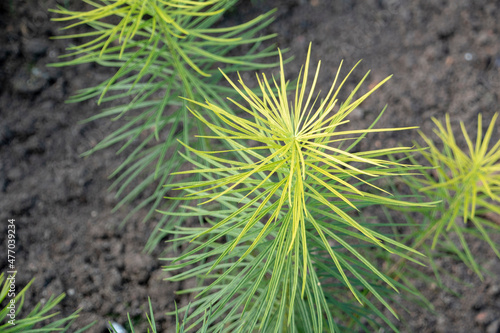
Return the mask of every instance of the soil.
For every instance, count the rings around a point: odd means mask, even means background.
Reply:
[[[1,244],[6,244],[7,219],[15,219],[17,235],[16,267],[18,271],[17,286],[21,287],[36,278],[24,306],[31,308],[39,301],[64,292],[67,296],[57,308],[65,316],[80,308],[80,316],[73,326],[77,328],[98,320],[90,332],[107,332],[107,321],[125,324],[129,312],[139,332],[146,330],[142,319],[150,296],[160,332],[174,332],[174,321],[164,313],[174,309],[174,301],[182,305],[188,302],[185,296],[176,295],[175,291],[187,286],[161,281],[167,276],[161,271],[160,248],[151,254],[144,254],[143,249],[155,222],[141,223],[143,211],[120,228],[121,221],[133,207],[127,206],[115,212],[111,212],[117,201],[113,192],[107,190],[111,183],[108,177],[124,158],[114,147],[99,151],[85,158],[80,157],[119,124],[107,120],[87,123],[81,122],[100,111],[95,100],[74,104],[64,104],[78,89],[94,85],[113,74],[111,70],[91,65],[58,69],[45,66],[57,61],[71,41],[50,38],[61,34],[61,24],[50,21],[49,9],[59,4],[56,0],[2,1],[0,7],[0,194]],[[276,21],[267,28],[267,32],[277,32],[277,44],[295,58],[285,67],[290,78],[297,76],[306,54],[308,45],[312,41],[312,64],[322,59],[322,72],[318,86],[327,91],[342,58],[345,74],[358,60],[363,59],[347,85],[347,91],[371,68],[368,87],[393,73],[393,78],[351,117],[352,125],[361,128],[371,123],[386,103],[390,106],[378,126],[385,127],[419,126],[429,136],[433,127],[431,116],[442,120],[448,112],[456,132],[462,120],[473,136],[478,113],[482,113],[485,127],[498,108],[500,88],[500,2],[484,0],[415,1],[385,0],[355,1],[345,0],[280,0],[241,2],[228,19],[247,20],[276,7]],[[448,260],[439,264],[469,285],[448,279],[444,282],[454,293],[442,291],[433,284],[418,285],[436,309],[433,313],[407,303],[410,313],[404,313],[399,324],[403,332],[500,332],[500,261],[486,245],[478,242],[472,244],[473,254],[493,273],[481,281],[463,264]],[[363,144],[363,149],[400,144],[407,145],[418,138],[417,131],[377,134]],[[2,272],[7,271],[7,264],[2,258],[0,265]],[[498,126],[493,139],[499,140]]]

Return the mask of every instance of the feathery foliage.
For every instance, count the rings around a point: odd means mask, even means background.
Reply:
[[[17,292],[14,298],[10,298],[10,300],[0,312],[0,331],[5,333],[26,332],[68,332],[75,319],[79,316],[77,311],[67,317],[57,319],[53,318],[58,315],[58,312],[53,312],[53,310],[61,301],[66,296],[62,294],[56,297],[50,296],[48,300],[43,304],[39,303],[27,314],[24,306],[25,296],[33,281],[32,279],[20,292]],[[11,279],[5,277],[4,272],[0,276],[0,283],[2,286],[0,293],[0,303],[4,302],[10,292]],[[96,323],[92,323],[84,327],[73,332],[83,332]],[[15,309],[15,318],[10,317],[11,309]],[[15,324],[9,323],[10,319]],[[14,307],[9,307],[14,303]]]
[[[368,129],[346,129],[349,115],[389,78],[357,97],[367,74],[342,103],[338,103],[339,93],[354,68],[341,80],[340,67],[324,100],[314,93],[320,69],[319,63],[311,87],[307,87],[309,72],[310,52],[296,82],[294,100],[289,102],[290,83],[285,79],[283,60],[279,52],[280,75],[278,79],[257,76],[258,89],[250,89],[240,78],[236,84],[227,76],[231,73],[274,67],[279,63],[265,63],[266,59],[278,54],[274,46],[261,46],[275,35],[260,35],[260,31],[272,21],[270,12],[240,25],[226,26],[220,21],[237,0],[83,0],[91,9],[79,12],[60,7],[55,20],[70,23],[65,30],[87,25],[92,30],[59,37],[79,39],[81,43],[70,48],[59,66],[93,63],[117,69],[113,76],[94,87],[84,89],[70,100],[76,102],[95,98],[109,107],[88,121],[103,118],[122,119],[123,125],[90,150],[87,154],[117,144],[127,157],[111,176],[116,178],[113,186],[121,199],[116,209],[138,197],[143,200],[128,216],[145,207],[149,208],[148,220],[161,205],[164,213],[146,248],[152,250],[163,236],[169,233],[191,242],[186,253],[177,258],[169,258],[171,271],[184,270],[170,279],[175,281],[198,277],[206,284],[183,292],[198,294],[192,306],[183,307],[184,321],[175,325],[178,333],[202,327],[203,332],[234,331],[313,332],[351,330],[355,323],[366,331],[373,331],[382,321],[397,332],[395,327],[374,302],[373,297],[397,317],[398,310],[389,305],[396,290],[418,294],[399,269],[406,260],[420,263],[412,257],[421,251],[430,256],[432,267],[436,269],[434,248],[455,254],[482,277],[480,269],[467,245],[466,236],[471,235],[485,240],[500,258],[500,252],[489,236],[500,228],[485,217],[487,212],[500,213],[500,140],[488,151],[497,114],[483,136],[480,115],[475,147],[462,124],[462,132],[469,149],[468,155],[457,146],[447,115],[445,126],[433,118],[444,149],[438,149],[433,141],[421,134],[430,150],[396,147],[357,152],[357,144],[372,132],[409,130],[413,127],[375,129],[384,110]],[[380,205],[423,214],[423,224],[407,214],[407,222],[374,223],[355,216],[371,205]],[[404,177],[417,203],[404,202],[401,195],[392,196],[381,183],[396,176],[411,176],[416,172],[424,177]],[[434,169],[435,175],[419,166],[410,154],[419,150]],[[175,188],[188,194],[163,206],[162,197]],[[413,234],[403,235],[386,231],[401,226],[420,225]],[[191,217],[204,217],[206,224],[199,227],[186,227],[181,224]],[[176,150],[196,169],[179,172],[184,160],[170,157]],[[385,274],[378,268],[376,262],[395,263]],[[151,302],[149,322],[152,333],[156,331]],[[181,183],[171,184],[176,175],[190,176]],[[58,298],[44,307],[47,311],[59,302]],[[197,206],[180,204],[191,200],[202,203]],[[234,51],[239,47],[248,49],[243,56]],[[232,87],[219,84],[224,76]],[[71,317],[50,325],[63,325]],[[153,184],[155,191],[144,196]],[[432,237],[432,245],[427,247],[426,240]]]
[[[148,298],[149,315],[147,312],[146,317],[148,324],[147,333],[156,333],[158,332],[154,315],[153,309],[150,298]],[[185,333],[185,324],[190,305],[188,305],[182,322],[180,316],[176,303],[175,305],[176,309],[175,313],[176,321],[176,328],[175,333]],[[128,318],[128,322],[130,329],[131,333],[135,333],[136,331],[131,319],[130,314],[127,314]],[[108,329],[112,333],[119,333],[112,323],[109,323],[110,328]],[[200,333],[206,333],[207,327],[205,324],[197,331]],[[207,316],[208,312],[204,315]]]
[[[339,106],[337,98],[350,73],[339,83],[340,66],[326,98],[320,100],[314,91],[320,69],[319,63],[311,87],[306,94],[311,49],[309,49],[305,65],[298,77],[294,101],[288,102],[288,84],[286,80],[281,55],[279,84],[275,79],[257,78],[260,94],[256,94],[239,78],[240,88],[226,76],[227,80],[245,101],[246,105],[230,99],[239,114],[230,112],[208,100],[204,103],[189,101],[220,118],[218,124],[212,122],[199,111],[192,109],[192,113],[214,133],[201,138],[224,142],[232,148],[218,151],[204,151],[185,146],[203,162],[198,162],[188,155],[182,154],[186,160],[195,165],[195,169],[176,173],[200,176],[204,181],[183,182],[174,187],[189,194],[172,200],[203,200],[199,207],[186,206],[187,213],[163,212],[170,216],[204,216],[210,227],[180,228],[179,233],[193,245],[184,255],[174,259],[167,269],[190,268],[171,279],[181,280],[191,277],[204,277],[211,282],[208,286],[196,289],[198,299],[192,304],[197,308],[189,317],[195,318],[208,308],[212,309],[209,331],[280,331],[334,331],[339,328],[331,314],[330,294],[326,295],[321,285],[333,282],[335,290],[343,290],[346,298],[377,309],[364,295],[365,290],[372,293],[394,316],[398,316],[378,290],[396,289],[396,284],[378,269],[354,244],[362,244],[379,248],[416,262],[410,255],[418,252],[386,236],[370,224],[360,224],[351,216],[361,207],[383,204],[410,206],[414,204],[389,197],[375,182],[381,178],[407,174],[420,167],[400,163],[383,157],[412,151],[412,147],[399,147],[357,152],[353,149],[369,133],[404,130],[412,128],[374,129],[375,124],[383,112],[368,129],[344,130],[349,114],[390,78],[384,80],[359,97],[355,98],[368,73]],[[194,319],[191,328],[200,323],[201,317]],[[377,314],[389,321],[377,310]]]
[[[462,134],[467,144],[468,152],[463,151],[457,144],[451,127],[450,118],[446,114],[445,125],[433,118],[436,127],[434,131],[444,145],[442,149],[437,148],[435,143],[422,132],[421,136],[429,147],[429,151],[422,151],[423,155],[433,168],[433,173],[422,172],[422,177],[409,177],[404,179],[415,192],[419,192],[431,200],[442,200],[432,211],[421,210],[423,216],[422,227],[414,234],[416,244],[421,245],[428,239],[432,237],[431,250],[437,247],[442,251],[452,253],[462,260],[482,278],[482,274],[479,266],[472,254],[466,240],[466,234],[481,239],[489,244],[499,258],[500,254],[498,245],[493,242],[490,235],[500,232],[500,226],[486,218],[487,213],[500,214],[500,151],[500,140],[490,147],[490,143],[498,114],[495,114],[484,135],[482,129],[482,115],[478,116],[477,138],[474,145],[462,121],[460,124]],[[459,247],[452,239],[452,235],[458,239]]]
[[[165,190],[160,186],[171,181],[169,174],[181,167],[182,160],[168,157],[179,148],[176,139],[180,138],[194,147],[207,149],[205,140],[191,141],[191,132],[203,133],[203,128],[189,117],[187,109],[189,102],[178,98],[179,96],[194,100],[212,99],[226,105],[220,96],[231,95],[231,90],[218,84],[221,76],[216,67],[223,67],[226,73],[245,70],[251,70],[277,66],[263,61],[276,53],[274,46],[262,47],[262,43],[274,37],[274,35],[261,35],[260,31],[272,21],[271,11],[248,22],[233,26],[217,26],[226,11],[234,5],[237,0],[211,0],[201,1],[179,0],[102,0],[98,1],[84,0],[92,9],[85,11],[72,11],[62,7],[53,11],[61,16],[56,21],[72,21],[65,29],[74,29],[82,25],[89,26],[92,30],[58,37],[82,40],[81,44],[71,47],[63,58],[69,59],[53,66],[67,66],[93,62],[103,66],[117,68],[116,73],[110,78],[94,87],[85,89],[71,99],[72,103],[98,97],[98,102],[112,105],[88,120],[94,120],[106,117],[123,118],[123,125],[90,150],[87,154],[117,144],[122,145],[118,152],[127,152],[127,157],[111,176],[117,178],[111,187],[117,189],[117,197],[121,198],[116,209],[138,197],[144,199],[128,216],[145,207],[149,208],[148,220],[161,204]],[[151,250],[162,237],[162,233],[155,232],[146,247]],[[244,55],[240,55],[234,50],[240,46],[247,49]],[[168,229],[164,217],[156,228]],[[154,193],[144,196],[150,186],[155,186]]]

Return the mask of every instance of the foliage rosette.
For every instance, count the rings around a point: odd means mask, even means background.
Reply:
[[[280,54],[280,81],[257,76],[259,94],[254,93],[239,77],[239,86],[226,76],[228,81],[246,103],[230,100],[237,111],[231,112],[209,101],[203,103],[189,101],[205,111],[191,110],[192,114],[207,126],[214,134],[202,138],[222,142],[233,148],[216,151],[202,151],[186,146],[198,159],[182,154],[196,168],[176,174],[197,174],[203,181],[179,183],[175,188],[189,192],[185,197],[169,198],[175,200],[199,200],[199,206],[186,206],[193,216],[204,216],[210,227],[180,228],[179,233],[192,242],[192,248],[168,266],[168,270],[189,269],[170,280],[181,280],[194,276],[209,278],[212,284],[191,290],[199,293],[193,305],[198,309],[192,312],[193,325],[200,324],[203,311],[210,308],[213,331],[288,331],[322,332],[325,327],[334,332],[338,327],[332,316],[332,309],[341,306],[354,318],[354,310],[342,301],[355,299],[371,308],[391,326],[390,321],[376,309],[366,294],[370,292],[397,317],[396,313],[382,296],[387,291],[382,285],[396,290],[397,283],[381,272],[359,249],[359,244],[382,249],[416,262],[410,255],[418,252],[392,239],[368,223],[358,223],[352,216],[362,207],[379,204],[412,206],[391,196],[375,182],[381,178],[405,175],[420,167],[388,159],[389,155],[410,153],[413,147],[393,147],[367,151],[353,151],[358,143],[369,133],[406,130],[413,128],[374,128],[383,111],[369,128],[358,130],[341,130],[348,122],[348,115],[385,82],[387,78],[359,97],[355,98],[368,73],[339,106],[338,95],[352,71],[339,83],[340,67],[325,99],[314,93],[320,69],[319,62],[309,92],[307,87],[311,47],[305,65],[299,74],[293,101],[288,100],[289,83],[285,78],[283,61]],[[224,126],[214,124],[204,116],[209,113],[216,116]],[[328,295],[339,289],[346,291],[334,300]],[[168,215],[190,215],[164,212]]]
[[[439,140],[433,140],[424,134],[420,133],[428,148],[421,153],[433,169],[432,173],[425,171],[421,173],[421,177],[410,177],[405,180],[414,191],[425,195],[426,199],[441,201],[432,211],[420,210],[424,217],[421,223],[421,228],[415,232],[414,237],[419,245],[425,245],[426,240],[432,238],[430,248],[427,252],[431,258],[431,250],[439,249],[439,251],[453,254],[467,265],[482,278],[483,274],[477,260],[473,257],[468,244],[467,237],[479,238],[487,243],[499,258],[500,252],[497,244],[493,241],[492,236],[500,232],[500,225],[491,220],[491,214],[500,215],[500,140],[493,144],[491,142],[498,114],[494,115],[483,136],[482,114],[478,114],[477,133],[475,143],[470,137],[463,122],[460,122],[461,131],[467,146],[466,151],[460,147],[453,132],[449,115],[445,115],[445,123],[433,118],[435,126],[434,132]],[[456,237],[458,242],[454,241],[452,235]],[[439,278],[439,273],[435,267],[436,274]]]

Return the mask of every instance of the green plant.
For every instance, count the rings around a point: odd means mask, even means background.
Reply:
[[[430,149],[421,152],[432,168],[432,172],[422,170],[420,177],[406,177],[405,181],[415,194],[420,193],[424,195],[427,200],[438,200],[442,201],[433,210],[420,210],[422,220],[419,227],[412,235],[415,248],[421,248],[431,258],[441,256],[445,253],[453,254],[470,267],[479,277],[484,278],[481,270],[468,245],[467,237],[473,237],[478,238],[489,244],[491,248],[500,259],[499,246],[492,241],[491,235],[500,233],[500,226],[485,217],[489,214],[500,214],[500,147],[500,140],[490,147],[491,139],[498,114],[495,114],[484,135],[482,131],[482,115],[478,116],[476,144],[473,143],[462,121],[460,125],[463,136],[468,148],[468,153],[462,150],[457,143],[450,122],[450,117],[446,115],[445,126],[439,121],[433,118],[436,127],[434,131],[441,142],[442,148],[438,148],[435,142],[421,132],[421,136]],[[433,264],[437,276],[440,276],[435,264]],[[432,239],[431,245],[426,243],[427,239]],[[410,222],[411,216],[406,216]],[[438,250],[435,254],[432,250]]]
[[[67,317],[57,319],[53,318],[58,315],[58,312],[53,312],[53,310],[61,301],[66,296],[62,294],[57,297],[51,296],[44,304],[38,303],[28,314],[24,308],[25,295],[34,280],[31,280],[21,291],[16,293],[12,291],[11,284],[13,276],[6,278],[3,272],[0,276],[0,284],[2,284],[2,288],[0,292],[0,304],[7,300],[7,303],[0,312],[0,325],[0,331],[5,333],[24,332],[68,332],[75,319],[79,316],[77,311]],[[76,331],[72,330],[71,332],[83,332],[92,326],[94,323],[89,325]],[[15,293],[14,298],[10,298],[12,293]]]
[[[63,56],[66,60],[52,66],[64,66],[95,63],[105,67],[117,67],[116,74],[94,87],[84,89],[69,101],[77,102],[98,97],[98,103],[108,103],[109,107],[93,117],[89,121],[110,117],[114,120],[122,118],[122,125],[90,150],[87,154],[118,144],[122,145],[118,153],[126,152],[127,157],[111,176],[117,178],[111,187],[117,189],[116,196],[122,198],[115,209],[137,198],[143,198],[127,218],[144,207],[150,211],[145,220],[152,217],[166,192],[162,185],[171,181],[170,173],[179,169],[183,163],[181,159],[168,157],[179,148],[176,140],[180,138],[185,142],[199,148],[207,148],[207,140],[192,141],[192,131],[203,133],[203,128],[190,119],[187,110],[190,102],[178,96],[193,100],[211,99],[227,106],[220,96],[231,94],[231,90],[218,83],[221,77],[217,67],[222,67],[226,73],[272,67],[277,64],[261,62],[276,53],[274,46],[262,47],[262,43],[274,37],[274,35],[260,35],[260,31],[272,21],[270,12],[243,24],[232,26],[218,25],[225,12],[235,4],[236,0],[213,0],[201,1],[179,0],[109,0],[95,1],[85,0],[91,9],[83,11],[72,11],[62,7],[53,11],[61,16],[56,21],[77,21],[64,28],[73,29],[84,24],[92,30],[56,38],[76,38],[84,41],[80,44],[69,48],[69,53]],[[169,230],[175,223],[162,218],[146,247],[151,251],[165,234],[160,229]],[[246,47],[245,55],[237,54],[234,49]],[[168,209],[172,210],[179,209],[171,204]],[[154,187],[153,193],[148,194],[150,187]]]
[[[150,298],[148,298],[148,300],[149,314],[146,313],[146,319],[148,323],[149,328],[148,326],[147,331],[149,333],[157,333],[158,331],[156,327],[156,324],[153,310]],[[128,318],[128,322],[130,327],[130,332],[135,333],[136,332],[131,318],[129,314],[127,314]],[[113,333],[120,333],[112,323],[109,323],[109,331]]]
[[[190,305],[189,303],[187,307],[184,315],[182,321],[176,304],[175,305],[175,316],[176,320],[175,331],[177,333],[185,333],[186,331],[185,326],[187,318],[187,314],[189,311]],[[158,331],[155,320],[152,304],[150,299],[148,297],[149,309],[149,314],[146,313],[146,319],[148,323],[149,327],[147,329],[147,333],[157,333]],[[198,333],[206,333],[208,328],[206,323],[206,319],[209,315],[209,312],[205,312],[203,325],[198,329]],[[130,328],[131,333],[135,333],[135,329],[129,314],[128,315],[128,321]],[[119,333],[118,331],[112,323],[109,323],[110,328],[109,331],[113,333]]]
[[[354,151],[357,144],[370,133],[412,129],[408,128],[374,129],[385,109],[368,129],[343,129],[351,112],[390,78],[385,79],[369,91],[355,98],[368,73],[339,106],[337,97],[351,72],[338,84],[340,67],[326,98],[320,100],[314,91],[320,69],[318,64],[312,86],[306,95],[310,49],[307,59],[298,79],[293,102],[288,102],[287,87],[281,55],[279,81],[258,78],[260,94],[256,94],[239,79],[240,88],[227,77],[230,84],[246,101],[246,105],[231,101],[241,113],[235,114],[209,101],[202,103],[190,101],[219,118],[224,127],[209,121],[200,111],[191,110],[194,116],[206,125],[215,135],[202,135],[206,139],[222,141],[232,148],[215,151],[203,151],[185,146],[203,162],[198,162],[189,155],[180,154],[196,168],[175,174],[198,174],[204,181],[185,182],[166,187],[187,191],[187,196],[170,200],[202,200],[202,207],[185,206],[186,212],[163,212],[169,216],[204,216],[208,227],[180,228],[179,233],[192,243],[191,248],[167,266],[168,270],[186,269],[170,280],[182,280],[194,277],[202,278],[208,285],[189,290],[198,294],[190,317],[192,329],[201,322],[204,309],[212,308],[209,332],[296,331],[312,332],[337,331],[342,324],[338,317],[334,320],[332,313],[354,318],[370,316],[363,309],[352,304],[354,299],[368,307],[391,327],[397,330],[366,296],[369,292],[397,318],[397,313],[386,300],[394,289],[405,287],[384,274],[372,262],[365,250],[379,248],[418,263],[411,255],[419,252],[386,236],[381,226],[373,223],[358,223],[353,216],[359,209],[374,205],[409,206],[431,206],[427,203],[414,204],[376,193],[388,193],[376,184],[385,178],[409,174],[420,167],[393,161],[383,157],[415,151],[410,147],[397,147],[366,151]]]
[[[228,77],[237,72],[274,67],[277,63],[260,62],[278,54],[274,46],[264,47],[260,44],[274,36],[260,36],[260,31],[271,22],[270,12],[241,25],[225,26],[221,19],[237,0],[105,0],[85,1],[92,9],[80,12],[58,8],[59,21],[77,21],[66,28],[88,25],[91,31],[60,37],[83,39],[83,43],[70,48],[69,59],[55,66],[75,65],[92,62],[117,69],[115,75],[95,87],[84,89],[70,101],[76,102],[94,98],[111,106],[89,120],[104,118],[123,119],[123,125],[87,153],[120,143],[128,156],[112,176],[117,176],[113,186],[121,200],[117,208],[145,194],[150,186],[156,187],[128,216],[145,207],[149,208],[148,220],[160,207],[163,214],[147,246],[150,251],[166,235],[175,235],[177,240],[191,241],[184,255],[168,259],[167,270],[177,272],[170,280],[201,279],[197,287],[179,292],[196,294],[193,304],[175,311],[177,333],[198,329],[204,332],[234,331],[314,332],[362,329],[370,333],[382,324],[398,330],[383,312],[384,307],[397,318],[402,309],[391,307],[395,291],[421,297],[407,277],[428,278],[417,270],[404,269],[408,260],[419,265],[424,252],[438,275],[434,257],[453,253],[481,276],[481,272],[467,245],[466,234],[484,239],[500,255],[488,233],[500,229],[484,217],[487,211],[498,212],[500,140],[488,151],[496,115],[483,138],[480,116],[475,147],[461,123],[462,131],[470,153],[464,153],[455,142],[448,116],[445,126],[435,120],[444,149],[440,150],[432,140],[421,134],[429,148],[394,147],[359,152],[359,143],[372,133],[413,129],[412,127],[379,129],[375,127],[385,108],[367,129],[349,128],[348,115],[389,79],[385,79],[367,92],[359,94],[368,72],[339,105],[340,93],[353,69],[340,81],[340,68],[324,100],[314,93],[320,68],[318,63],[311,88],[307,87],[310,52],[295,84],[294,100],[290,102],[288,93],[293,85],[286,81],[280,52],[280,78],[257,77],[258,89],[250,89],[238,74],[239,86]],[[388,217],[386,223],[366,218],[363,210],[380,205]],[[411,189],[411,195],[401,195],[391,180],[402,176]],[[404,212],[406,221],[393,221],[387,207]],[[421,152],[430,164],[430,168],[419,166],[412,154]],[[152,332],[157,332],[150,302],[149,326]],[[203,223],[191,228],[184,224],[191,217]],[[173,189],[186,191],[185,197],[172,197]],[[237,47],[248,48],[245,55],[237,55]],[[457,245],[446,231],[452,230],[458,239]],[[196,169],[181,172],[181,167],[189,164]],[[178,149],[183,158],[169,158]],[[220,83],[224,76],[231,86]],[[416,211],[423,221],[413,219]],[[170,195],[167,205],[161,198]]]

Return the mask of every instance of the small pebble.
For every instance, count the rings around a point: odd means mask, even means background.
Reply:
[[[497,68],[500,68],[500,56],[497,56],[495,59],[494,63]]]
[[[464,55],[464,59],[467,61],[471,61],[473,58],[473,57],[472,53],[465,53]]]
[[[49,47],[49,41],[46,39],[39,38],[35,38],[33,39],[29,39],[25,40],[23,44],[23,48],[24,52],[30,55],[35,56],[43,56],[46,52]]]
[[[115,322],[112,322],[110,328],[113,329],[114,332],[119,333],[127,333],[127,332],[124,328],[124,327],[119,324]]]
[[[437,324],[436,326],[437,332],[442,332],[446,331],[447,325],[448,325],[448,321],[445,316],[441,315],[440,314],[437,318]]]
[[[479,313],[478,313],[475,318],[476,323],[480,324],[481,325],[485,325],[491,322],[493,318],[492,317],[492,313],[488,311],[483,311]]]
[[[489,324],[486,330],[486,333],[500,333],[500,319],[498,319]]]
[[[490,286],[487,293],[488,293],[488,295],[492,296],[496,296],[500,294],[500,286],[498,285],[494,285]]]
[[[352,120],[359,120],[363,118],[364,114],[365,113],[363,109],[359,108],[355,108],[350,114],[351,121]]]

